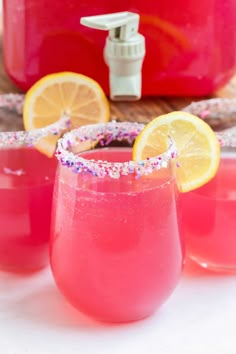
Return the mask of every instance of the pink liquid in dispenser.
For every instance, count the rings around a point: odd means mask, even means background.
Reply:
[[[140,14],[140,33],[146,37],[146,56],[144,62],[142,76],[143,84],[142,95],[207,95],[224,85],[235,73],[236,65],[236,4],[235,0],[210,0],[206,1],[184,0],[154,1],[131,0],[121,1],[93,0],[91,7],[87,2],[75,0],[66,1],[44,0],[3,0],[4,24],[4,61],[6,70],[10,77],[21,89],[26,90],[41,77],[51,72],[68,71],[75,71],[91,77],[100,83],[108,94],[108,83],[109,77],[108,70],[103,58],[103,50],[107,33],[84,27],[80,23],[80,17],[98,15],[123,11],[130,11]]]

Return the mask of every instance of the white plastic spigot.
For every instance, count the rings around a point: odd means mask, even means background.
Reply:
[[[131,12],[121,12],[117,13],[86,17],[81,18],[81,24],[92,28],[109,31],[104,50],[104,58],[110,70],[109,78],[110,86],[110,98],[115,101],[130,101],[137,100],[141,97],[142,77],[142,65],[145,54],[145,37],[138,33],[139,21],[139,15]]]

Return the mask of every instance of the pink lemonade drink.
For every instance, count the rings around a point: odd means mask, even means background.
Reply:
[[[219,170],[215,178],[202,187],[186,194],[182,194],[181,199],[183,210],[183,226],[186,242],[187,255],[193,260],[203,267],[218,271],[236,271],[236,149],[231,148],[231,152],[222,152]]]
[[[44,129],[33,132],[1,132],[0,135],[0,269],[9,271],[20,272],[34,271],[47,265],[49,261],[49,253],[48,249],[49,241],[51,214],[51,210],[53,187],[57,162],[56,158],[49,158],[38,151],[33,147],[34,139],[45,134]]]
[[[177,284],[181,273],[183,257],[182,244],[179,234],[176,201],[178,194],[171,166],[172,147],[162,156],[137,163],[131,161],[131,147],[104,147],[77,154],[83,145],[100,139],[100,145],[107,145],[113,140],[129,140],[130,144],[144,125],[129,123],[112,123],[84,127],[67,134],[60,140],[57,155],[61,163],[58,169],[54,192],[51,244],[51,265],[53,274],[58,287],[67,300],[80,311],[96,319],[109,322],[124,322],[138,320],[150,315],[170,296]]]
[[[48,158],[33,148],[21,148],[17,149],[8,149],[0,150],[0,254],[0,268],[7,270],[24,271],[29,271],[41,268],[48,264],[48,245],[51,215],[51,209],[54,175],[56,167],[56,160]]]

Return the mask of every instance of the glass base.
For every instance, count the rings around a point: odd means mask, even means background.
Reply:
[[[121,318],[111,317],[93,317],[96,321],[108,324],[123,324],[135,322],[141,321],[146,319],[154,315],[155,311],[151,311],[153,312],[144,315],[138,316],[134,318],[135,317],[125,317]]]
[[[18,266],[20,267],[15,266],[13,267],[4,265],[0,265],[0,272],[12,273],[19,274],[28,274],[38,272],[47,267],[48,267],[48,263],[35,267],[24,267]]]
[[[236,274],[236,265],[224,265],[217,263],[207,261],[204,259],[199,258],[201,257],[192,256],[194,255],[189,255],[189,259],[195,263],[196,264],[200,266],[200,267],[213,272],[220,273]]]

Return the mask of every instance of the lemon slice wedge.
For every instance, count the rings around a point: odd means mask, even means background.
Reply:
[[[133,160],[137,161],[156,156],[166,151],[168,143],[168,136],[174,140],[177,150],[177,159],[179,167],[176,170],[176,176],[180,192],[187,192],[203,185],[214,177],[218,169],[220,158],[220,147],[215,134],[209,125],[199,118],[191,114],[184,112],[172,112],[167,114],[159,116],[146,125],[136,139],[133,148]]]
[[[63,116],[68,116],[71,121],[71,128],[79,127],[83,125],[109,121],[110,114],[109,103],[102,89],[97,82],[86,76],[71,72],[62,72],[60,73],[50,74],[44,77],[34,84],[26,94],[23,109],[23,120],[25,129],[30,130],[45,127],[57,121]],[[49,157],[53,155],[56,147],[58,136],[50,135],[39,140],[36,145],[38,149]]]

